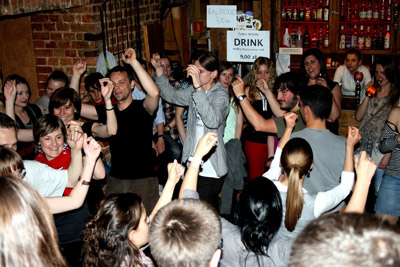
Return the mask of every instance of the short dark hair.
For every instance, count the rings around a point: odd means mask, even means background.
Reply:
[[[221,223],[219,215],[211,205],[201,200],[195,199],[179,199],[173,201],[158,211],[151,223],[149,231],[149,241],[152,253],[158,265],[162,267],[171,266],[193,266],[206,267],[209,263],[220,244],[221,240]]]
[[[89,93],[91,86],[93,89],[100,90],[101,90],[101,86],[99,80],[105,77],[100,73],[98,72],[94,72],[96,73],[92,73],[85,78],[85,88]]]
[[[64,87],[68,87],[69,85],[69,81],[68,77],[63,71],[59,70],[54,70],[49,76],[46,82],[46,86],[47,86],[50,80],[58,81],[63,82],[65,83]]]
[[[291,250],[289,265],[298,267],[335,266],[351,267],[360,265],[360,259],[363,266],[400,266],[400,231],[398,227],[392,226],[372,215],[368,214],[335,213],[335,214],[324,215],[308,224],[293,242]]]
[[[302,88],[300,92],[300,98],[302,102],[303,106],[309,106],[313,114],[314,118],[323,120],[328,118],[331,112],[332,106],[332,94],[329,88],[325,87],[321,85],[313,85],[307,86]]]
[[[114,67],[108,72],[107,77],[110,77],[112,73],[119,72],[123,72],[127,73],[127,74],[129,81],[130,82],[134,81],[138,81],[134,72],[133,68],[129,65],[125,64],[127,65],[121,66],[116,66]]]
[[[66,141],[66,129],[61,119],[52,114],[46,114],[42,116],[34,123],[33,130],[34,140],[36,143],[39,142],[40,137],[42,137],[51,133],[52,133],[58,129],[60,129],[63,135],[64,141],[65,143]]]
[[[202,67],[208,71],[214,71],[219,69],[219,60],[217,56],[213,53],[212,52],[208,52],[204,54],[203,54],[197,59]]]
[[[0,113],[0,128],[3,128],[7,129],[12,128],[16,129],[16,124],[14,120],[6,114],[1,112]]]
[[[82,105],[78,94],[74,89],[65,87],[61,87],[63,88],[59,88],[51,95],[49,105],[49,113],[53,113],[55,108],[59,108],[67,104],[68,100],[71,102],[77,111],[78,114],[80,114],[81,108]]]
[[[361,60],[361,53],[358,49],[352,48],[353,49],[349,49],[348,52],[347,50],[345,56],[347,57],[348,54],[353,54],[357,56],[358,60]]]
[[[298,73],[294,72],[287,72],[278,76],[275,80],[274,86],[273,89],[274,94],[277,95],[277,92],[280,88],[285,87],[295,95],[299,95],[300,89],[301,87],[299,81],[299,77]]]

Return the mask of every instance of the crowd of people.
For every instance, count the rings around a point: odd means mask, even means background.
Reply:
[[[5,110],[0,113],[0,235],[1,242],[0,266],[290,266],[353,266],[363,258],[368,266],[400,266],[400,231],[397,225],[400,212],[400,145],[399,69],[393,57],[380,56],[370,68],[362,64],[360,51],[353,49],[347,51],[344,65],[337,69],[333,80],[329,80],[322,51],[312,48],[304,52],[299,73],[290,72],[277,75],[273,60],[258,56],[246,78],[238,77],[234,64],[220,61],[214,53],[196,51],[192,56],[183,76],[173,72],[168,56],[154,54],[148,64],[139,59],[134,49],[128,48],[122,56],[123,64],[110,69],[105,77],[100,73],[91,73],[85,77],[85,91],[81,92],[80,84],[87,71],[85,60],[80,60],[73,64],[71,80],[63,71],[54,71],[48,78],[45,94],[34,103],[30,103],[30,88],[28,82],[16,73],[7,77],[3,86]],[[355,72],[363,72],[360,101],[354,118],[362,122],[360,128],[349,126],[346,138],[338,135],[342,97],[355,94]],[[371,183],[376,195],[375,216],[364,212]],[[370,86],[376,89],[376,94],[366,94]]]

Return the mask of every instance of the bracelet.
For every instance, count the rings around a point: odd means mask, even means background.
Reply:
[[[204,85],[201,85],[197,87],[194,87],[195,90],[197,90],[197,89],[202,87]]]
[[[189,157],[188,161],[191,162],[198,163],[196,164],[203,165],[203,160],[202,162],[201,158],[193,157]]]
[[[90,185],[90,181],[84,181],[86,180],[82,181],[81,185],[89,186]],[[79,182],[82,178],[83,177],[79,176],[78,181]]]
[[[158,138],[163,137],[164,137],[164,133],[163,135],[158,135]]]
[[[199,171],[199,168],[194,167],[190,166],[188,168],[198,171]]]
[[[272,161],[274,158],[274,156],[272,156],[268,158],[267,162],[270,161]]]
[[[171,126],[169,126],[168,124],[164,126],[164,128],[168,127],[169,128],[168,132],[169,131],[172,129]]]
[[[107,109],[106,107],[106,111],[110,111],[114,110],[114,107]]]

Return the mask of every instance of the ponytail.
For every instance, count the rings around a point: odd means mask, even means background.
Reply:
[[[292,232],[296,226],[297,222],[301,216],[303,205],[303,196],[301,179],[299,167],[295,166],[290,172],[288,179],[288,186],[286,203],[285,226],[288,231]]]

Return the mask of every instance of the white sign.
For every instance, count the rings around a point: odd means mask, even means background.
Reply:
[[[237,23],[236,12],[237,8],[236,5],[207,5],[207,28],[236,28]]]
[[[253,62],[256,58],[261,56],[270,58],[270,31],[227,31],[227,61],[234,62]]]

